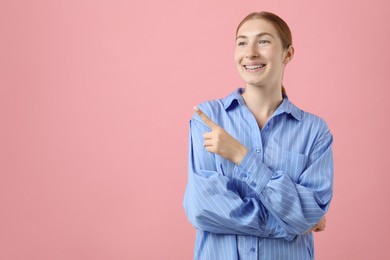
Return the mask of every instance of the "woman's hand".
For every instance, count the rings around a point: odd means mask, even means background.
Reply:
[[[208,132],[203,135],[205,141],[204,146],[208,151],[219,155],[232,162],[239,165],[249,150],[244,146],[237,140],[228,133],[222,128],[214,122],[196,106],[194,108],[195,111],[204,122],[212,131]]]
[[[307,233],[314,231],[315,232],[319,232],[325,230],[326,224],[326,217],[324,216],[314,227],[310,229]]]

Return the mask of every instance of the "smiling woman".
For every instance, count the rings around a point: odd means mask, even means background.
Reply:
[[[201,103],[194,107],[195,113],[190,121],[188,181],[184,199],[184,207],[189,220],[197,230],[194,259],[280,259],[297,260],[314,259],[313,231],[323,231],[326,221],[324,216],[328,210],[333,192],[333,166],[332,147],[333,137],[325,121],[316,115],[303,111],[289,101],[282,84],[285,67],[293,57],[294,53],[290,31],[287,25],[280,17],[267,12],[249,14],[239,25],[236,34],[236,45],[234,57],[238,72],[245,83],[245,88],[239,88],[224,98]]]
[[[238,71],[243,78],[243,76],[240,72],[240,56],[245,55],[244,51],[245,51],[244,47],[248,48],[248,41],[250,40],[247,35],[243,35],[242,32],[251,28],[245,28],[252,26],[256,27],[257,23],[255,23],[261,21],[266,24],[262,26],[268,27],[268,31],[262,32],[256,34],[253,40],[254,43],[259,45],[264,52],[268,51],[266,47],[270,45],[281,44],[283,50],[287,52],[286,55],[286,62],[290,61],[294,53],[294,49],[292,45],[292,37],[291,32],[288,26],[281,18],[276,15],[272,13],[266,12],[262,12],[258,13],[254,12],[246,16],[240,23],[237,28],[236,35],[237,46],[242,48],[236,48],[236,54],[235,56],[238,67]],[[282,85],[282,93],[286,93],[285,89]],[[248,64],[249,65],[256,64],[256,61]]]

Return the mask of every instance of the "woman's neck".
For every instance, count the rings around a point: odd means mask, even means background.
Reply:
[[[281,88],[258,86],[251,85],[247,84],[244,92],[242,96],[247,106],[251,112],[259,116],[264,117],[270,117],[282,102],[283,100]]]

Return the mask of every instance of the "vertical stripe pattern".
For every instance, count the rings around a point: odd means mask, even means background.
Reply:
[[[313,233],[307,233],[327,212],[332,197],[333,185],[333,168],[332,147],[333,137],[325,121],[317,116],[301,110],[289,101],[288,97],[284,95],[283,101],[261,130],[252,114],[247,107],[241,95],[246,89],[239,88],[225,98],[201,103],[199,107],[210,118],[249,149],[248,152],[239,166],[215,154],[208,152],[203,146],[203,133],[211,131],[195,112],[190,122],[188,161],[188,180],[183,202],[185,211],[190,222],[197,229],[194,253],[194,259],[227,260],[243,259],[248,260],[266,259],[297,260],[314,259]]]

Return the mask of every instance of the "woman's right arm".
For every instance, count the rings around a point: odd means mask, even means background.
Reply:
[[[251,195],[245,195],[239,194],[232,182],[237,182],[237,179],[232,180],[218,172],[216,168],[215,157],[216,155],[207,151],[203,146],[204,140],[202,134],[210,130],[201,122],[193,118],[190,121],[190,128],[188,149],[188,181],[183,203],[188,218],[192,225],[197,229],[219,234],[253,235],[261,237],[284,238],[291,241],[297,234],[288,234],[268,212],[255,194]],[[241,185],[247,185],[244,181]]]

